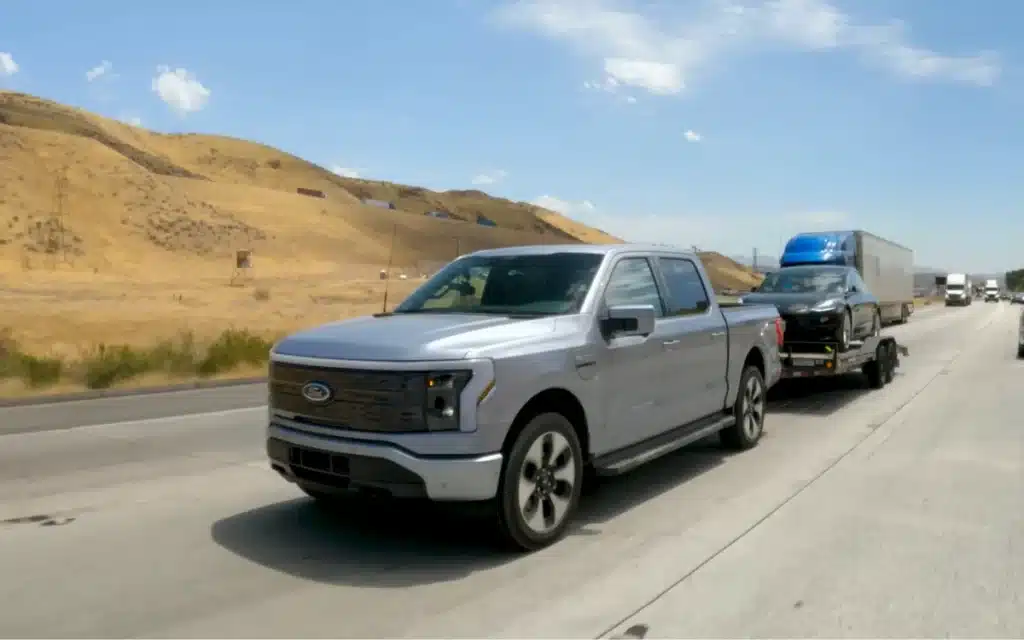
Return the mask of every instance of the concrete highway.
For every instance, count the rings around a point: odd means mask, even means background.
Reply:
[[[760,447],[731,456],[704,442],[602,485],[585,497],[578,525],[562,543],[529,556],[497,554],[466,521],[425,507],[325,513],[268,469],[263,457],[263,390],[249,387],[0,409],[0,635],[10,637],[632,637],[947,637],[1024,637],[1024,399],[1024,364],[1015,358],[1017,306],[978,303],[963,309],[922,309],[904,326],[886,329],[911,349],[895,382],[881,391],[860,390],[854,382],[815,385],[814,393],[780,392]]]

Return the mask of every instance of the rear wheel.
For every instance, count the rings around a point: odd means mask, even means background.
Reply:
[[[745,450],[754,447],[762,437],[766,410],[766,391],[763,377],[757,366],[747,365],[742,373],[733,410],[735,420],[732,426],[720,431],[720,439],[723,445],[733,450]]]
[[[1024,345],[1020,345],[1019,347],[1018,345],[1017,357],[1020,358],[1024,358]]]

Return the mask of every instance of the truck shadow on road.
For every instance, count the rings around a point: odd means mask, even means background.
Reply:
[[[219,520],[211,527],[211,536],[216,544],[246,560],[302,579],[324,583],[386,588],[399,588],[462,578],[472,573],[497,567],[524,556],[498,549],[490,519],[478,512],[454,511],[438,505],[419,503],[358,503],[327,509],[304,497],[261,507]],[[600,534],[598,526],[720,465],[730,454],[712,442],[704,440],[622,476],[589,483],[568,539],[555,546],[573,545],[573,538]],[[539,553],[558,552],[553,548]]]
[[[769,416],[790,414],[825,417],[837,412],[855,400],[865,395],[871,391],[864,376],[857,373],[834,377],[824,377],[781,381],[771,389],[768,395],[769,403]]]

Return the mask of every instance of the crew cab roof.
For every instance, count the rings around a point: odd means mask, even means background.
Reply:
[[[558,253],[583,253],[616,256],[620,254],[637,252],[650,253],[662,253],[697,258],[693,252],[669,245],[640,243],[621,243],[617,244],[581,244],[516,246],[476,251],[470,254],[474,256],[492,257],[531,255],[548,255]]]

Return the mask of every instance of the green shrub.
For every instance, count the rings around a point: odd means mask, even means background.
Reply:
[[[125,381],[142,374],[151,371],[152,363],[146,359],[146,352],[140,352],[126,345],[114,346],[100,345],[96,350],[86,356],[81,362],[82,378],[85,385],[88,389],[106,389],[119,382]]]
[[[270,349],[273,345],[271,341],[245,330],[229,329],[221,334],[207,349],[205,356],[198,364],[196,372],[201,376],[210,376],[234,369],[243,364],[257,366],[268,362]]]
[[[0,379],[20,378],[30,387],[37,388],[54,384],[68,374],[89,389],[105,389],[147,373],[160,372],[183,378],[194,376],[207,377],[233,370],[243,365],[260,366],[268,361],[273,342],[246,330],[227,329],[203,350],[197,344],[192,333],[183,333],[175,339],[163,341],[150,348],[138,348],[125,345],[101,345],[70,365],[56,357],[40,357],[23,353],[8,333],[0,331]]]
[[[64,361],[58,357],[48,356],[35,356],[23,353],[11,336],[9,331],[0,331],[0,379],[22,378],[29,387],[36,388],[50,386],[59,381],[64,368]]]

